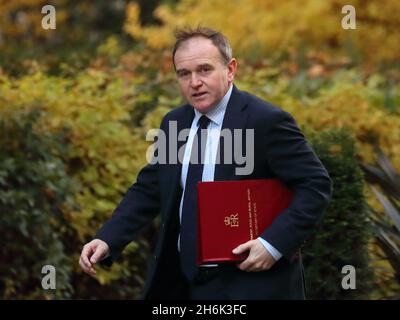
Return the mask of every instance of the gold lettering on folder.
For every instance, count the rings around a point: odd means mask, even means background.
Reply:
[[[253,240],[254,238],[253,221],[252,207],[251,202],[251,193],[250,188],[247,188],[247,193],[248,209],[249,227],[250,239]]]

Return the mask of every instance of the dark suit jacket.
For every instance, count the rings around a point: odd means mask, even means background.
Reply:
[[[234,86],[224,117],[222,129],[255,129],[254,171],[249,175],[245,176],[236,175],[235,169],[239,164],[216,164],[214,180],[229,180],[279,178],[292,190],[294,196],[290,207],[283,211],[263,233],[261,236],[284,255],[269,271],[252,273],[251,278],[241,282],[242,289],[232,289],[232,299],[241,295],[235,296],[235,291],[258,293],[256,298],[299,299],[304,298],[304,280],[299,248],[311,233],[327,206],[331,196],[331,181],[327,172],[308,144],[290,114],[248,93],[240,91]],[[144,294],[144,298],[185,298],[183,294],[184,282],[180,271],[177,244],[179,229],[179,203],[182,192],[180,186],[181,164],[156,164],[145,166],[138,175],[137,182],[132,185],[115,211],[112,219],[104,224],[95,237],[104,240],[110,247],[109,263],[114,261],[128,243],[134,239],[142,228],[151,222],[157,214],[161,214],[161,227],[151,267],[149,271]],[[161,128],[168,135],[169,121],[177,121],[178,129],[190,128],[194,115],[193,106],[184,105],[169,112],[162,121]],[[178,148],[184,144],[180,141]]]

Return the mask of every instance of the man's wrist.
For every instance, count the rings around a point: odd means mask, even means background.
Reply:
[[[260,237],[258,237],[258,240],[262,243],[265,248],[273,257],[277,262],[282,256],[282,254],[268,242],[262,238]]]

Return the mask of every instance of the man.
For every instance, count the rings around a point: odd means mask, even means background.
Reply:
[[[305,240],[312,232],[328,203],[331,195],[331,182],[327,172],[308,144],[290,114],[248,93],[239,91],[233,84],[237,66],[227,39],[220,33],[208,28],[197,28],[177,31],[177,39],[173,52],[173,61],[180,89],[188,104],[173,110],[163,118],[160,129],[169,137],[170,123],[176,123],[178,131],[190,129],[183,155],[183,162],[151,163],[140,171],[136,183],[132,185],[108,222],[101,228],[94,239],[84,246],[79,262],[85,272],[95,275],[94,264],[100,261],[110,265],[142,228],[151,222],[157,214],[161,213],[161,228],[152,265],[146,282],[144,298],[152,299],[305,299],[303,270],[299,249]],[[232,248],[236,255],[247,251],[248,255],[243,262],[235,264],[195,266],[196,240],[196,182],[201,181],[263,179],[278,178],[293,192],[293,201],[258,238]],[[254,144],[252,170],[245,175],[239,174],[237,162],[225,163],[223,154],[220,162],[214,160],[223,149],[224,139],[214,139],[223,130],[254,130],[254,141],[246,142]],[[201,164],[192,160],[200,145]],[[178,141],[178,149],[185,143]],[[169,160],[177,155],[168,154]],[[213,159],[208,164],[204,159]]]

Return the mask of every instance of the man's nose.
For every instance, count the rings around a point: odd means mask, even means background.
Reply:
[[[193,88],[197,88],[197,87],[201,86],[202,82],[201,77],[195,73],[192,73],[192,78],[191,76],[190,84]]]

